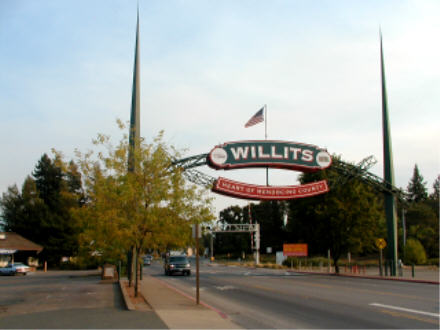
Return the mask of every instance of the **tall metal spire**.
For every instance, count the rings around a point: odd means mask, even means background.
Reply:
[[[388,109],[385,76],[384,61],[382,39],[382,33],[380,31],[381,73],[382,105],[382,117],[383,139],[384,174],[384,182],[390,190],[394,185],[394,173],[392,149]],[[396,276],[397,270],[397,260],[398,256],[397,251],[397,218],[395,197],[390,192],[385,192],[384,195],[387,226],[388,246],[388,251],[387,258],[391,268],[390,272],[392,276]]]
[[[136,150],[138,146],[140,139],[140,83],[139,60],[139,7],[138,5],[137,12],[136,40],[135,47],[134,67],[133,72],[132,98],[131,107],[130,124],[129,139],[129,148],[128,171],[135,171],[135,163],[134,159]]]

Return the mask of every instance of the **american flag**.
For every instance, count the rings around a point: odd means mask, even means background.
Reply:
[[[249,121],[245,124],[245,128],[250,127],[264,121],[264,107],[263,107],[253,116],[249,119]]]

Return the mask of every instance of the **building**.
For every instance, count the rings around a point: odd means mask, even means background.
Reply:
[[[38,255],[43,249],[43,247],[25,238],[18,234],[11,232],[0,232],[0,267],[4,267],[10,262],[22,262],[30,266],[38,267]]]

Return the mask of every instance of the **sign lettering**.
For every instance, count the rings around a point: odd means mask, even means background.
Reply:
[[[251,167],[267,167],[282,168],[307,172],[312,172],[324,169],[331,165],[331,155],[325,150],[313,145],[304,144],[293,142],[258,140],[256,141],[248,141],[228,142],[215,147],[209,154],[208,159],[208,165],[213,168],[218,169],[227,169]]]
[[[235,181],[220,177],[215,182],[212,190],[218,193],[234,197],[256,200],[284,200],[307,197],[313,196],[328,192],[329,190],[326,180],[319,181],[303,185],[281,186],[272,186],[254,185]]]

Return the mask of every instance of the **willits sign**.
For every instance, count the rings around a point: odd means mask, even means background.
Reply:
[[[323,180],[303,185],[281,186],[268,186],[254,185],[235,181],[220,177],[214,182],[213,191],[218,193],[230,196],[258,200],[285,200],[308,197],[318,195],[329,191],[329,190],[326,180]]]
[[[241,168],[256,167],[268,167],[295,170],[305,172],[314,172],[328,168],[332,162],[330,154],[325,150],[312,145],[293,142],[260,140],[255,141],[245,141],[229,142],[219,145],[212,149],[207,158],[207,162],[209,166],[217,170],[221,169],[225,170]],[[328,192],[329,190],[326,180],[311,183],[303,185],[289,186],[270,186],[254,185],[235,181],[220,177],[214,182],[212,190],[218,193],[234,197],[258,200],[283,200],[308,197]]]
[[[316,146],[292,142],[276,141],[262,140],[264,141],[248,141],[228,142],[215,147],[208,155],[208,165],[213,168],[226,170],[235,168],[258,167],[268,167],[290,169],[305,172],[312,172],[328,168],[331,164],[331,157],[327,151]]]

